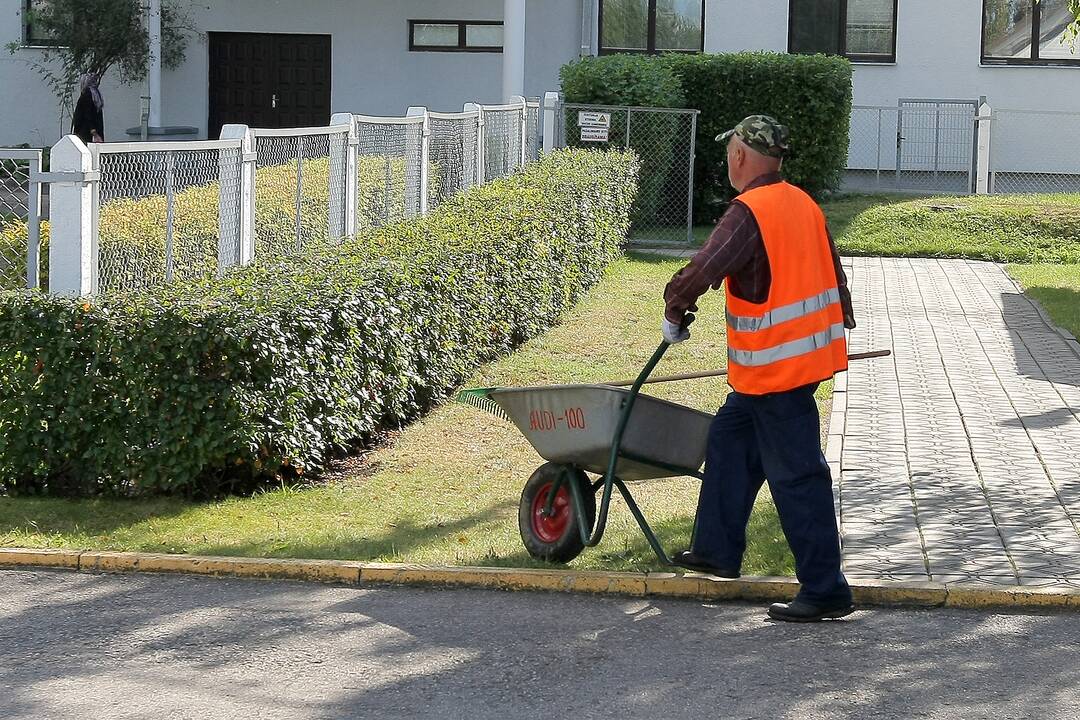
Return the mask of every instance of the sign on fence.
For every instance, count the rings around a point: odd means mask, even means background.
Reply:
[[[578,115],[578,123],[580,130],[580,142],[599,142],[604,143],[609,142],[609,138],[611,123],[611,113],[590,111],[580,111]]]
[[[580,128],[580,138],[582,142],[603,142],[605,143],[609,141],[609,129],[604,127],[583,127]]]
[[[579,121],[579,126],[583,127],[593,127],[610,128],[611,122],[611,113],[582,111],[578,113]]]
[[[632,214],[631,240],[652,243],[673,242],[687,244],[693,240],[693,178],[698,110],[570,104],[559,104],[558,95],[549,96],[554,137],[551,146],[584,146],[634,150],[641,163],[640,183]]]

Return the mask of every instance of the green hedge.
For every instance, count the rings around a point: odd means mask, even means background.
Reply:
[[[730,128],[747,115],[758,113],[771,114],[790,127],[792,134],[792,153],[785,163],[785,177],[815,195],[838,188],[846,163],[852,95],[850,62],[842,58],[819,55],[809,56],[759,52],[728,54],[670,54],[657,57],[636,56],[631,60],[609,57],[591,58],[573,63],[563,69],[563,92],[569,102],[664,105],[681,96],[685,107],[699,109],[695,179],[695,214],[697,222],[710,222],[718,217],[734,193],[726,179],[725,147],[713,139],[717,134]],[[666,94],[657,85],[660,78],[673,77],[674,89]],[[640,76],[637,82],[627,79],[627,74]]]
[[[0,486],[13,493],[122,494],[163,492],[216,493],[289,473],[303,474],[324,466],[331,452],[416,417],[481,364],[550,326],[601,274],[624,238],[635,188],[636,159],[626,153],[558,152],[514,175],[454,197],[427,216],[374,230],[355,241],[238,269],[219,280],[173,284],[153,293],[135,293],[87,302],[24,292],[0,292]]]
[[[686,108],[686,100],[680,80],[669,65],[652,56],[625,54],[617,54],[576,60],[563,66],[560,71],[561,89],[566,102],[624,106],[663,107]]]

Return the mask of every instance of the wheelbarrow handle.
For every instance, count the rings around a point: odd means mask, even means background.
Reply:
[[[726,368],[721,370],[707,371],[649,378],[643,381],[642,384],[651,384],[705,378],[726,376],[728,372]],[[848,354],[848,361],[854,361],[891,356],[892,350],[880,350],[871,352]],[[612,382],[603,384],[614,387],[624,387],[634,385],[638,380]]]

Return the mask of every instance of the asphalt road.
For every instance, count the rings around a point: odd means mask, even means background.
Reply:
[[[811,627],[771,623],[758,606],[582,596],[400,588],[359,589],[280,582],[145,575],[100,576],[62,572],[0,571],[0,718],[245,718],[575,718],[746,718],[815,720],[819,718],[1028,718],[1074,720],[1080,716],[1080,616],[1064,614],[1033,616],[956,611],[879,610],[860,612],[848,620]]]

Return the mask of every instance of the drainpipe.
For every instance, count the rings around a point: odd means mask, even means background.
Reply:
[[[581,25],[581,43],[580,56],[585,57],[597,55],[596,47],[599,21],[599,4],[597,0],[581,0],[581,7],[582,20]]]
[[[503,102],[510,102],[514,96],[525,96],[524,90],[526,35],[526,0],[504,0],[504,36],[503,59]]]
[[[149,117],[149,127],[161,127],[161,84],[162,62],[161,0],[149,0],[148,13],[148,28],[150,51],[148,70],[148,93],[150,98]]]

